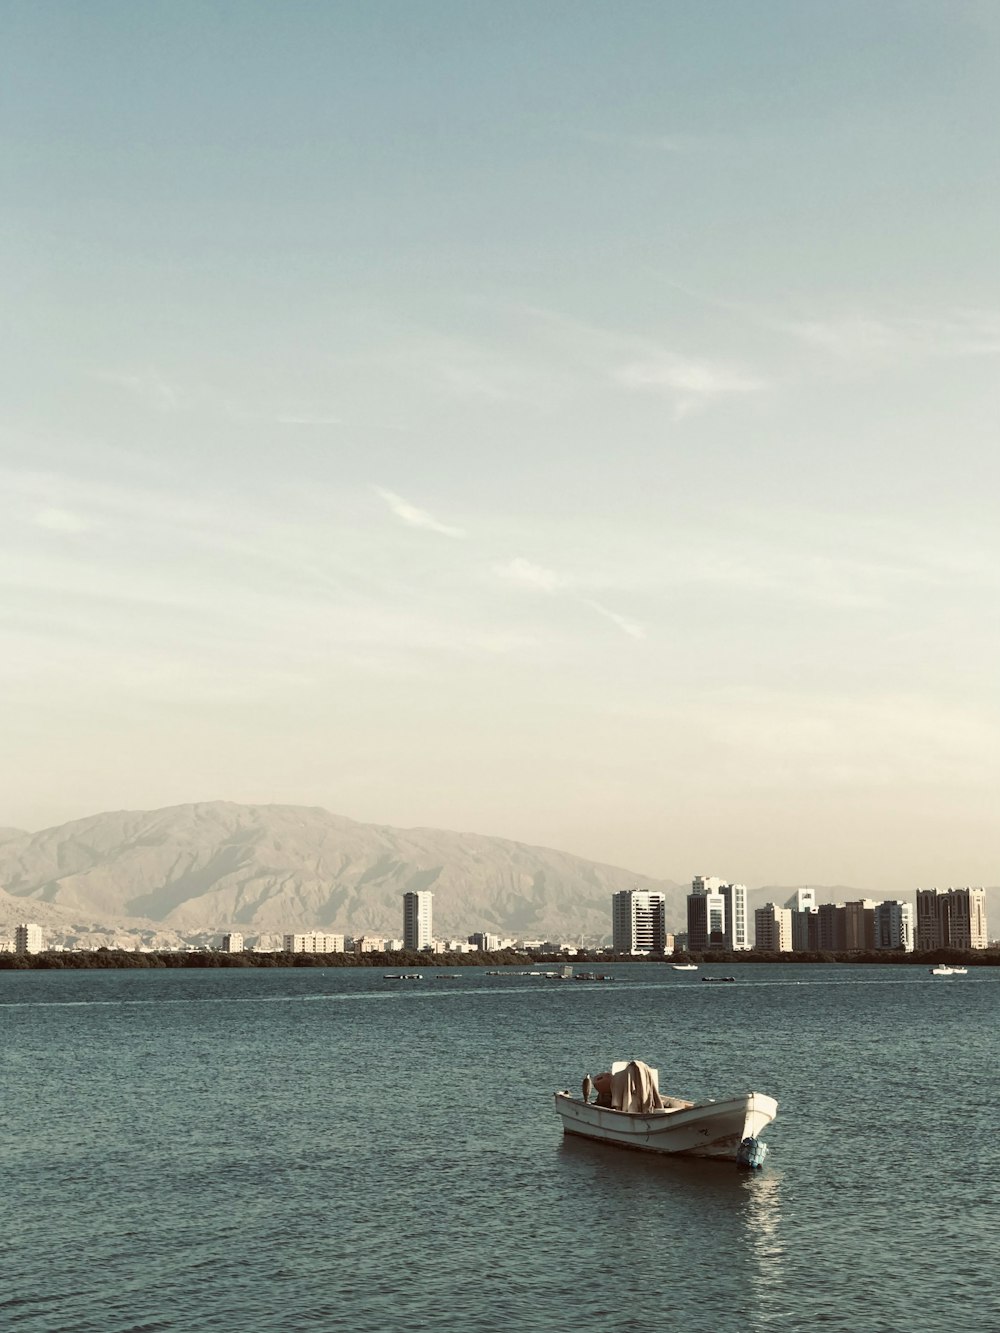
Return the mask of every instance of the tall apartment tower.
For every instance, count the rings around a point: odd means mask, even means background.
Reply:
[[[819,904],[817,911],[817,948],[824,951],[843,952],[847,947],[846,917],[844,904]]]
[[[16,926],[15,931],[15,953],[22,956],[42,952],[44,948],[44,939],[41,927],[34,923],[24,923]]]
[[[403,922],[404,949],[410,951],[421,950],[431,946],[433,938],[432,909],[433,894],[428,891],[410,891],[403,896]]]
[[[612,895],[613,947],[616,953],[637,954],[664,953],[666,946],[665,916],[666,899],[663,893],[634,890],[625,890]]]
[[[819,949],[818,936],[818,907],[812,907],[799,911],[791,909],[792,952],[808,952]]]
[[[722,949],[726,947],[726,900],[721,892],[722,880],[699,876],[692,881],[692,890],[687,899],[687,916],[688,950],[696,952],[705,952],[711,949]]]
[[[748,892],[746,885],[727,883],[722,886],[721,892],[726,903],[725,946],[730,951],[750,950],[751,946],[749,931],[748,908],[747,898]]]
[[[786,901],[784,905],[792,911],[797,912],[811,911],[818,907],[815,894],[815,889],[807,887],[796,889]]]
[[[848,951],[866,951],[875,949],[875,909],[878,904],[873,900],[863,899],[844,903],[844,925],[845,937],[844,948]]]
[[[787,907],[779,907],[771,902],[755,910],[755,949],[764,952],[790,952],[792,948],[792,911]]]
[[[900,950],[910,953],[914,948],[914,911],[912,903],[888,900],[877,904],[874,914],[875,940],[874,948],[882,950]]]
[[[715,877],[696,876],[692,882],[692,891],[688,898],[688,919],[689,949],[699,951],[716,948],[732,951],[751,949],[748,914],[747,889],[745,885],[727,882]]]
[[[986,949],[988,940],[985,893],[984,888],[960,888],[917,890],[916,899],[916,917],[917,949],[930,950],[945,947],[964,949]]]

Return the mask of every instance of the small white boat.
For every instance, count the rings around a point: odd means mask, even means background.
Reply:
[[[687,964],[675,964],[671,965],[674,971],[698,971],[698,965],[691,963]]]
[[[575,1097],[567,1090],[554,1093],[555,1109],[562,1121],[564,1133],[644,1152],[721,1159],[755,1167],[761,1165],[768,1149],[757,1137],[777,1115],[777,1100],[758,1091],[698,1103],[659,1094],[657,1071],[639,1061],[613,1063],[610,1075],[600,1075],[593,1084],[588,1076],[584,1081],[584,1096]],[[589,1101],[593,1087],[597,1087],[599,1102]]]
[[[952,966],[942,963],[930,968],[929,971],[932,975],[940,976],[967,975],[967,968],[963,966]]]

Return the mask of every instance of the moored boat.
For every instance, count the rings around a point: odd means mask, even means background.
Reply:
[[[761,1166],[768,1149],[757,1137],[777,1115],[777,1100],[763,1093],[751,1092],[721,1099],[694,1102],[659,1094],[657,1071],[640,1061],[613,1063],[610,1073],[584,1079],[584,1097],[575,1097],[567,1090],[554,1093],[555,1109],[562,1121],[564,1133],[644,1152],[729,1160],[749,1166]],[[591,1089],[597,1087],[598,1102],[590,1101]]]
[[[956,970],[950,966],[942,963],[934,966],[928,969],[931,975],[940,976],[951,976],[955,974]]]
[[[672,969],[676,971],[698,971],[698,965],[691,963],[685,964],[672,964]]]

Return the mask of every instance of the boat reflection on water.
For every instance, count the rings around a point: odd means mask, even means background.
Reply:
[[[795,1307],[795,1294],[787,1284],[809,1279],[789,1272],[788,1249],[782,1223],[782,1169],[771,1159],[765,1172],[741,1172],[715,1160],[624,1152],[614,1146],[567,1135],[558,1146],[558,1164],[567,1176],[566,1189],[573,1200],[587,1200],[588,1236],[593,1244],[610,1243],[638,1227],[646,1235],[669,1234],[669,1246],[664,1249],[661,1269],[665,1290],[704,1272],[706,1256],[703,1244],[706,1225],[712,1233],[712,1255],[725,1257],[721,1266],[712,1263],[710,1285],[703,1293],[708,1328],[754,1330],[787,1329],[787,1320]],[[738,1326],[725,1322],[735,1308],[741,1312]]]
[[[760,1174],[735,1170],[732,1163],[703,1158],[622,1151],[621,1147],[567,1134],[559,1142],[560,1158],[576,1167],[585,1168],[587,1179],[576,1182],[581,1189],[589,1185],[598,1191],[608,1187],[614,1192],[624,1186],[632,1193],[638,1188],[662,1189],[671,1185],[688,1187],[706,1193],[731,1196],[738,1201],[743,1195],[746,1183]]]
[[[771,1320],[779,1321],[792,1313],[788,1296],[787,1250],[781,1227],[782,1183],[780,1173],[754,1176],[752,1190],[748,1191],[746,1202],[748,1257],[748,1286],[754,1297],[758,1319],[762,1326],[769,1326]]]

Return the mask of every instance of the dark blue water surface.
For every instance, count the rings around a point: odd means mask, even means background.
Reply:
[[[992,968],[942,980],[915,966],[735,966],[736,985],[711,986],[658,965],[617,966],[614,984],[563,983],[463,969],[459,975],[396,983],[371,970],[0,972],[0,1189],[0,1327],[17,1333],[323,1329],[548,1330],[887,1330],[1000,1330],[998,1283],[1000,1144],[1000,973]],[[670,1093],[701,1098],[757,1088],[780,1103],[764,1171],[748,1175],[727,1164],[658,1160],[563,1138],[550,1096],[620,1057],[648,1059]]]

